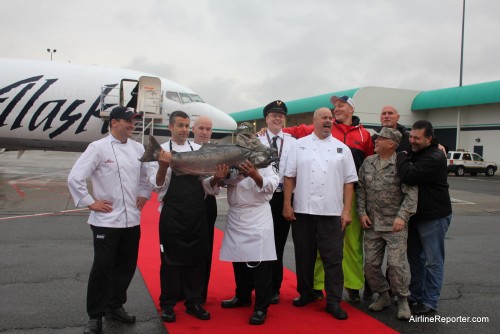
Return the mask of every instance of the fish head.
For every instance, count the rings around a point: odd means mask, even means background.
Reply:
[[[250,153],[249,158],[250,162],[257,168],[263,168],[268,166],[274,162],[279,161],[279,157],[276,149],[267,147],[263,147],[262,149],[255,150]]]

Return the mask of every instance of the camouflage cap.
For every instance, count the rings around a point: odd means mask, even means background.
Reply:
[[[379,137],[381,137],[393,140],[394,141],[399,144],[401,140],[402,136],[402,135],[398,130],[391,128],[387,127],[383,127],[378,133],[374,133]]]

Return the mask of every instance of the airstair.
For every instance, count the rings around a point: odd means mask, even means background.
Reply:
[[[131,79],[122,79],[119,86],[112,87],[108,86],[101,88],[100,103],[100,117],[104,120],[109,120],[109,115],[113,107],[118,106],[123,106],[131,108],[136,112],[142,114],[142,122],[138,122],[134,131],[135,139],[145,145],[145,141],[146,134],[153,135],[155,124],[161,124],[163,120],[162,113],[162,109],[163,93],[161,89],[161,81],[158,77],[141,76],[139,80]]]

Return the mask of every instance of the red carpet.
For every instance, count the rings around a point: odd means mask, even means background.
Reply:
[[[227,332],[240,334],[251,333],[309,333],[329,333],[333,332],[346,333],[398,333],[377,320],[345,303],[341,304],[348,313],[349,319],[345,321],[338,321],[324,311],[325,302],[316,302],[302,308],[292,307],[292,299],[297,295],[295,274],[289,270],[285,270],[284,279],[281,291],[281,299],[279,304],[270,306],[266,323],[260,326],[254,326],[247,324],[254,307],[248,307],[232,309],[222,309],[220,305],[221,300],[233,297],[235,288],[232,266],[230,262],[222,262],[218,260],[223,233],[216,228],[214,246],[214,256],[209,291],[209,295],[206,307],[211,314],[211,320],[205,321],[199,320],[185,313],[183,303],[178,303],[175,308],[177,321],[173,323],[164,323],[170,334],[199,333],[216,333]],[[159,212],[157,211],[158,203],[154,195],[142,212],[141,229],[141,241],[138,265],[155,305],[159,311],[158,299],[160,293],[159,270],[160,265],[158,229]]]

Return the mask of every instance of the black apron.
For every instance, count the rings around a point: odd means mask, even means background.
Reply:
[[[209,254],[208,235],[206,218],[206,209],[204,201],[205,193],[202,183],[198,177],[193,175],[187,175],[177,176],[172,170],[171,178],[167,192],[163,199],[164,204],[160,216],[160,222],[159,226],[160,242],[163,247],[163,256],[167,263],[171,265],[188,265],[202,263],[206,262]]]

